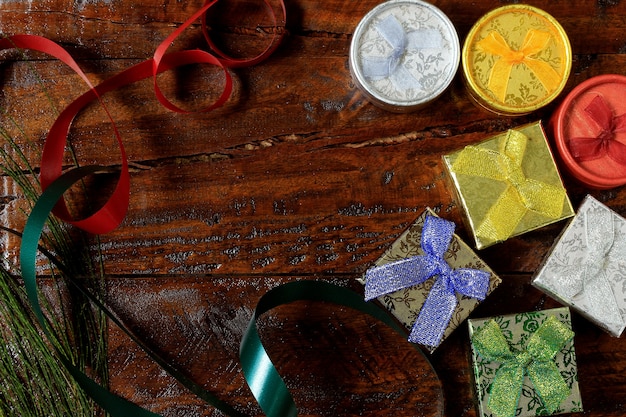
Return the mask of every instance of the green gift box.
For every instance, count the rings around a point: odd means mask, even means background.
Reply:
[[[548,310],[468,320],[475,385],[478,401],[479,417],[523,417],[551,415],[583,411],[578,382],[578,374],[569,307]]]
[[[398,321],[408,329],[412,329],[438,277],[434,276],[420,284],[411,286],[376,298]],[[422,233],[427,215],[438,217],[431,209],[427,208],[408,229],[403,232],[374,264],[374,267],[380,266],[415,256],[425,255],[421,245]],[[452,238],[443,256],[450,268],[470,268],[486,272],[489,276],[489,282],[487,292],[487,296],[501,283],[501,279],[480,259],[472,249],[455,234],[452,234]],[[449,322],[438,345],[434,346],[421,345],[428,351],[433,352],[469,315],[479,304],[480,300],[456,293],[457,304]],[[362,284],[366,284],[366,275],[358,279]]]
[[[481,249],[515,236],[525,233],[573,216],[574,211],[563,185],[540,121],[501,133],[474,145],[470,145],[451,154],[443,156],[444,163],[464,212],[468,228],[473,234],[476,248]]]

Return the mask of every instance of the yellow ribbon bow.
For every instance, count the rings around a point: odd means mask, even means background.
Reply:
[[[510,48],[505,39],[496,31],[490,32],[487,36],[477,43],[477,47],[483,51],[500,57],[494,64],[488,82],[488,87],[498,99],[504,102],[511,72],[514,65],[524,64],[532,71],[549,95],[557,89],[562,78],[549,63],[532,57],[542,51],[547,45],[551,37],[549,33],[536,30],[529,30],[520,49],[516,51]]]
[[[522,164],[528,139],[522,132],[515,130],[509,130],[501,142],[499,151],[471,146],[466,146],[458,155],[452,166],[452,171],[458,174],[469,175],[501,181],[506,184],[506,188],[495,203],[490,207],[483,221],[476,229],[477,238],[487,239],[492,242],[503,241],[510,237],[526,213],[530,210],[553,219],[557,218],[562,214],[564,201],[566,194],[563,188],[542,182],[531,178],[527,178],[522,169]]]

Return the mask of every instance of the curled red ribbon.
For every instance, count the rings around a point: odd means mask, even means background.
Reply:
[[[63,157],[70,127],[77,114],[92,101],[99,100],[114,130],[120,153],[121,163],[120,176],[113,192],[103,206],[94,213],[81,220],[74,220],[62,198],[53,211],[56,216],[69,223],[90,233],[101,234],[114,230],[123,221],[129,205],[130,185],[130,178],[127,159],[122,140],[114,121],[106,107],[99,98],[102,94],[152,76],[155,94],[159,102],[169,110],[180,113],[188,113],[192,112],[178,107],[166,98],[158,86],[157,74],[181,66],[193,64],[209,64],[223,69],[225,80],[222,92],[216,101],[207,107],[196,112],[208,112],[223,105],[228,99],[232,91],[232,80],[227,68],[257,64],[268,57],[277,47],[286,31],[282,30],[276,31],[268,47],[259,55],[249,59],[234,59],[216,48],[209,35],[206,22],[206,12],[219,0],[207,0],[203,6],[163,41],[156,49],[152,58],[122,72],[94,87],[79,66],[66,50],[49,39],[32,35],[16,35],[0,40],[0,49],[9,49],[13,48],[30,49],[49,54],[72,68],[85,82],[90,90],[70,104],[61,114],[50,129],[44,145],[41,162],[41,183],[43,191],[63,173]],[[217,55],[199,49],[167,53],[167,49],[182,32],[203,15],[203,32],[207,41]],[[269,11],[273,22],[278,25],[276,15],[266,0],[263,0]],[[282,11],[283,25],[286,18],[285,4],[280,0]]]
[[[162,72],[188,64],[208,64],[217,66],[223,70],[225,79],[222,92],[214,103],[199,111],[210,111],[224,104],[232,93],[232,80],[227,68],[231,66],[240,66],[256,64],[270,55],[277,46],[276,39],[281,39],[284,32],[274,36],[270,45],[258,56],[248,59],[232,60],[220,51],[220,57],[200,49],[166,53],[170,45],[181,33],[219,0],[207,0],[202,8],[193,15],[159,45],[152,58],[131,67],[95,86],[90,81],[70,54],[58,44],[44,37],[32,35],[16,35],[0,39],[0,50],[17,48],[32,50],[48,54],[66,64],[81,77],[90,89],[63,110],[52,126],[45,140],[41,163],[41,178],[42,194],[35,204],[25,226],[20,249],[20,267],[31,306],[45,333],[49,334],[45,318],[40,306],[36,283],[36,255],[40,238],[46,221],[51,211],[63,220],[90,233],[101,234],[115,229],[123,220],[127,212],[130,198],[130,178],[128,160],[120,134],[110,113],[101,98],[103,94],[137,81],[152,77],[156,96],[160,103],[171,111],[189,113],[170,102],[158,87],[157,75]],[[95,100],[99,101],[113,128],[119,148],[121,163],[120,173],[114,191],[101,208],[83,220],[74,220],[65,203],[63,196],[68,189],[88,175],[113,172],[111,168],[94,166],[73,167],[63,174],[63,162],[69,129],[76,115],[87,105]],[[61,353],[60,360],[81,387],[102,407],[111,415],[158,416],[113,394],[93,381]],[[238,416],[242,414],[171,367],[127,331],[128,335],[137,342],[166,370],[198,396],[228,415]],[[126,332],[125,327],[106,308],[97,298],[89,298]],[[291,396],[284,395],[289,408]],[[270,7],[274,23],[277,18]],[[279,0],[285,16],[285,5]]]
[[[587,106],[584,110],[598,125],[601,129],[600,133],[595,137],[577,137],[569,139],[569,148],[574,158],[579,162],[595,160],[607,156],[619,164],[626,165],[626,145],[616,140],[615,134],[618,133],[626,132],[626,113],[615,117],[613,112],[606,101],[598,94]]]
[[[286,16],[286,8],[282,0],[280,0],[280,4],[282,15],[282,21],[279,23],[275,12],[268,0],[263,0],[265,8],[272,21],[271,25],[276,29],[272,37],[270,42],[267,46],[259,55],[249,58],[236,59],[230,56],[221,50],[213,40],[209,33],[209,25],[207,21],[207,13],[204,11],[202,22],[202,31],[205,39],[213,53],[218,56],[221,62],[226,66],[230,68],[235,68],[256,65],[264,60],[275,51],[285,34]],[[212,6],[218,0],[209,0]]]

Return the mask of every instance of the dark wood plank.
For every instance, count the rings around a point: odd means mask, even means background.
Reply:
[[[443,416],[444,399],[439,379],[426,356],[406,342],[399,334],[364,314],[324,303],[298,302],[271,310],[258,321],[259,331],[268,353],[283,376],[298,405],[302,415],[385,415],[405,412],[421,416]],[[249,415],[261,415],[243,379],[238,359],[239,343],[254,308],[255,295],[266,292],[276,284],[298,278],[279,279],[257,275],[239,279],[233,276],[215,278],[179,277],[174,281],[157,278],[143,279],[135,277],[111,279],[108,295],[111,304],[149,345],[198,382]],[[159,370],[143,352],[123,342],[125,334],[113,328],[111,352],[111,383],[120,393],[138,403],[162,412],[190,415],[212,415],[212,410]]]
[[[132,169],[132,190],[129,214],[120,228],[101,238],[110,305],[134,331],[185,373],[249,415],[261,415],[242,376],[238,361],[238,344],[260,295],[277,285],[299,279],[322,279],[361,290],[355,280],[428,205],[457,224],[461,236],[467,238],[459,207],[448,186],[440,156],[510,127],[539,119],[547,123],[557,103],[522,118],[501,118],[474,107],[466,93],[460,76],[436,104],[414,114],[392,114],[372,106],[354,86],[347,65],[350,38],[360,18],[380,1],[287,1],[287,36],[271,59],[251,68],[233,69],[234,93],[224,107],[207,114],[178,115],[159,106],[148,79],[104,96],[124,140]],[[279,309],[262,318],[262,336],[305,415],[414,415],[476,416],[466,328],[459,329],[429,358],[445,395],[432,401],[423,397],[425,358],[381,324],[345,309],[303,303]],[[155,2],[122,0],[95,1],[48,0],[0,3],[2,33],[30,33],[49,37],[68,49],[95,83],[151,57],[157,45],[204,3],[200,0]],[[5,53],[0,68],[2,123],[35,165],[46,134],[59,111],[87,88],[67,67],[41,54]],[[618,1],[540,1],[531,2],[555,16],[567,30],[574,52],[574,66],[564,94],[586,79],[604,73],[623,73],[626,66],[626,3]],[[479,254],[504,280],[503,284],[471,315],[476,317],[557,307],[557,303],[530,286],[530,279],[565,223],[558,223],[484,250]],[[111,389],[166,416],[217,414],[161,371],[113,325],[110,331]],[[626,342],[603,333],[581,317],[574,315],[580,384],[586,416],[615,417],[623,415],[626,386]],[[96,105],[81,112],[71,131],[72,145],[81,164],[120,165],[108,119]],[[198,108],[214,99],[224,84],[220,69],[197,65],[159,76],[159,83],[169,98],[189,109]],[[223,41],[253,52],[271,38],[266,15],[241,18],[239,14],[214,22]],[[504,2],[488,0],[471,2],[433,1],[453,20],[462,39],[477,18]],[[0,215],[2,224],[21,231],[28,210],[20,190],[4,176]],[[564,174],[565,183],[575,207],[588,192],[626,216],[626,192],[623,187],[606,191],[589,191]],[[172,46],[172,50],[205,47],[198,21]],[[18,238],[2,235],[3,259],[17,271]],[[26,134],[10,126],[14,118]]]

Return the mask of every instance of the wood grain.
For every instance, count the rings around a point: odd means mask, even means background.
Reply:
[[[235,92],[222,108],[207,114],[178,115],[167,111],[157,103],[149,79],[105,95],[104,99],[123,137],[132,168],[130,209],[125,221],[116,231],[101,237],[111,307],[144,339],[186,373],[249,415],[261,415],[238,367],[238,345],[257,300],[266,291],[282,283],[304,278],[327,280],[362,291],[355,281],[427,206],[457,223],[460,236],[469,238],[443,170],[440,156],[505,129],[540,119],[547,123],[559,100],[538,112],[519,118],[502,118],[474,107],[458,75],[450,89],[433,105],[413,114],[392,114],[372,106],[353,84],[348,67],[349,42],[357,22],[380,0],[289,0],[285,39],[270,59],[254,67],[231,69]],[[262,321],[262,335],[305,416],[386,415],[476,417],[467,331],[460,327],[429,359],[440,380],[444,398],[424,399],[423,371],[429,367],[423,356],[381,324],[354,313],[329,306],[300,304],[273,311]],[[203,4],[201,0],[0,1],[0,23],[3,34],[28,33],[46,36],[67,48],[95,83],[151,57],[157,45]],[[2,125],[18,142],[35,165],[44,139],[58,112],[88,88],[67,67],[43,54],[6,52],[0,68]],[[590,76],[626,71],[626,3],[618,0],[536,1],[530,2],[557,17],[569,35],[575,56],[565,94]],[[504,280],[503,284],[471,316],[475,317],[526,311],[559,306],[530,285],[530,279],[563,227],[561,222],[481,251],[480,255]],[[171,380],[112,324],[110,331],[111,389],[165,416],[202,416],[219,415]],[[626,342],[607,335],[574,314],[580,383],[586,416],[615,417],[626,414]],[[115,166],[121,164],[108,119],[96,105],[80,113],[71,130],[71,143],[81,164],[96,163]],[[214,100],[223,87],[223,71],[206,65],[185,68],[159,76],[159,84],[169,98],[187,108],[196,109]],[[227,14],[213,24],[216,38],[243,51],[254,51],[271,39],[267,15],[259,13],[239,19]],[[480,15],[507,2],[487,0],[469,2],[433,1],[456,25],[461,40]],[[24,224],[24,197],[8,177],[2,177],[1,224],[21,231]],[[588,190],[564,174],[563,179],[575,208],[588,192],[626,216],[626,192],[623,187],[606,191]],[[170,49],[205,48],[198,21]],[[15,268],[20,243],[15,237],[2,236],[3,259]],[[16,120],[24,133],[10,125]]]

